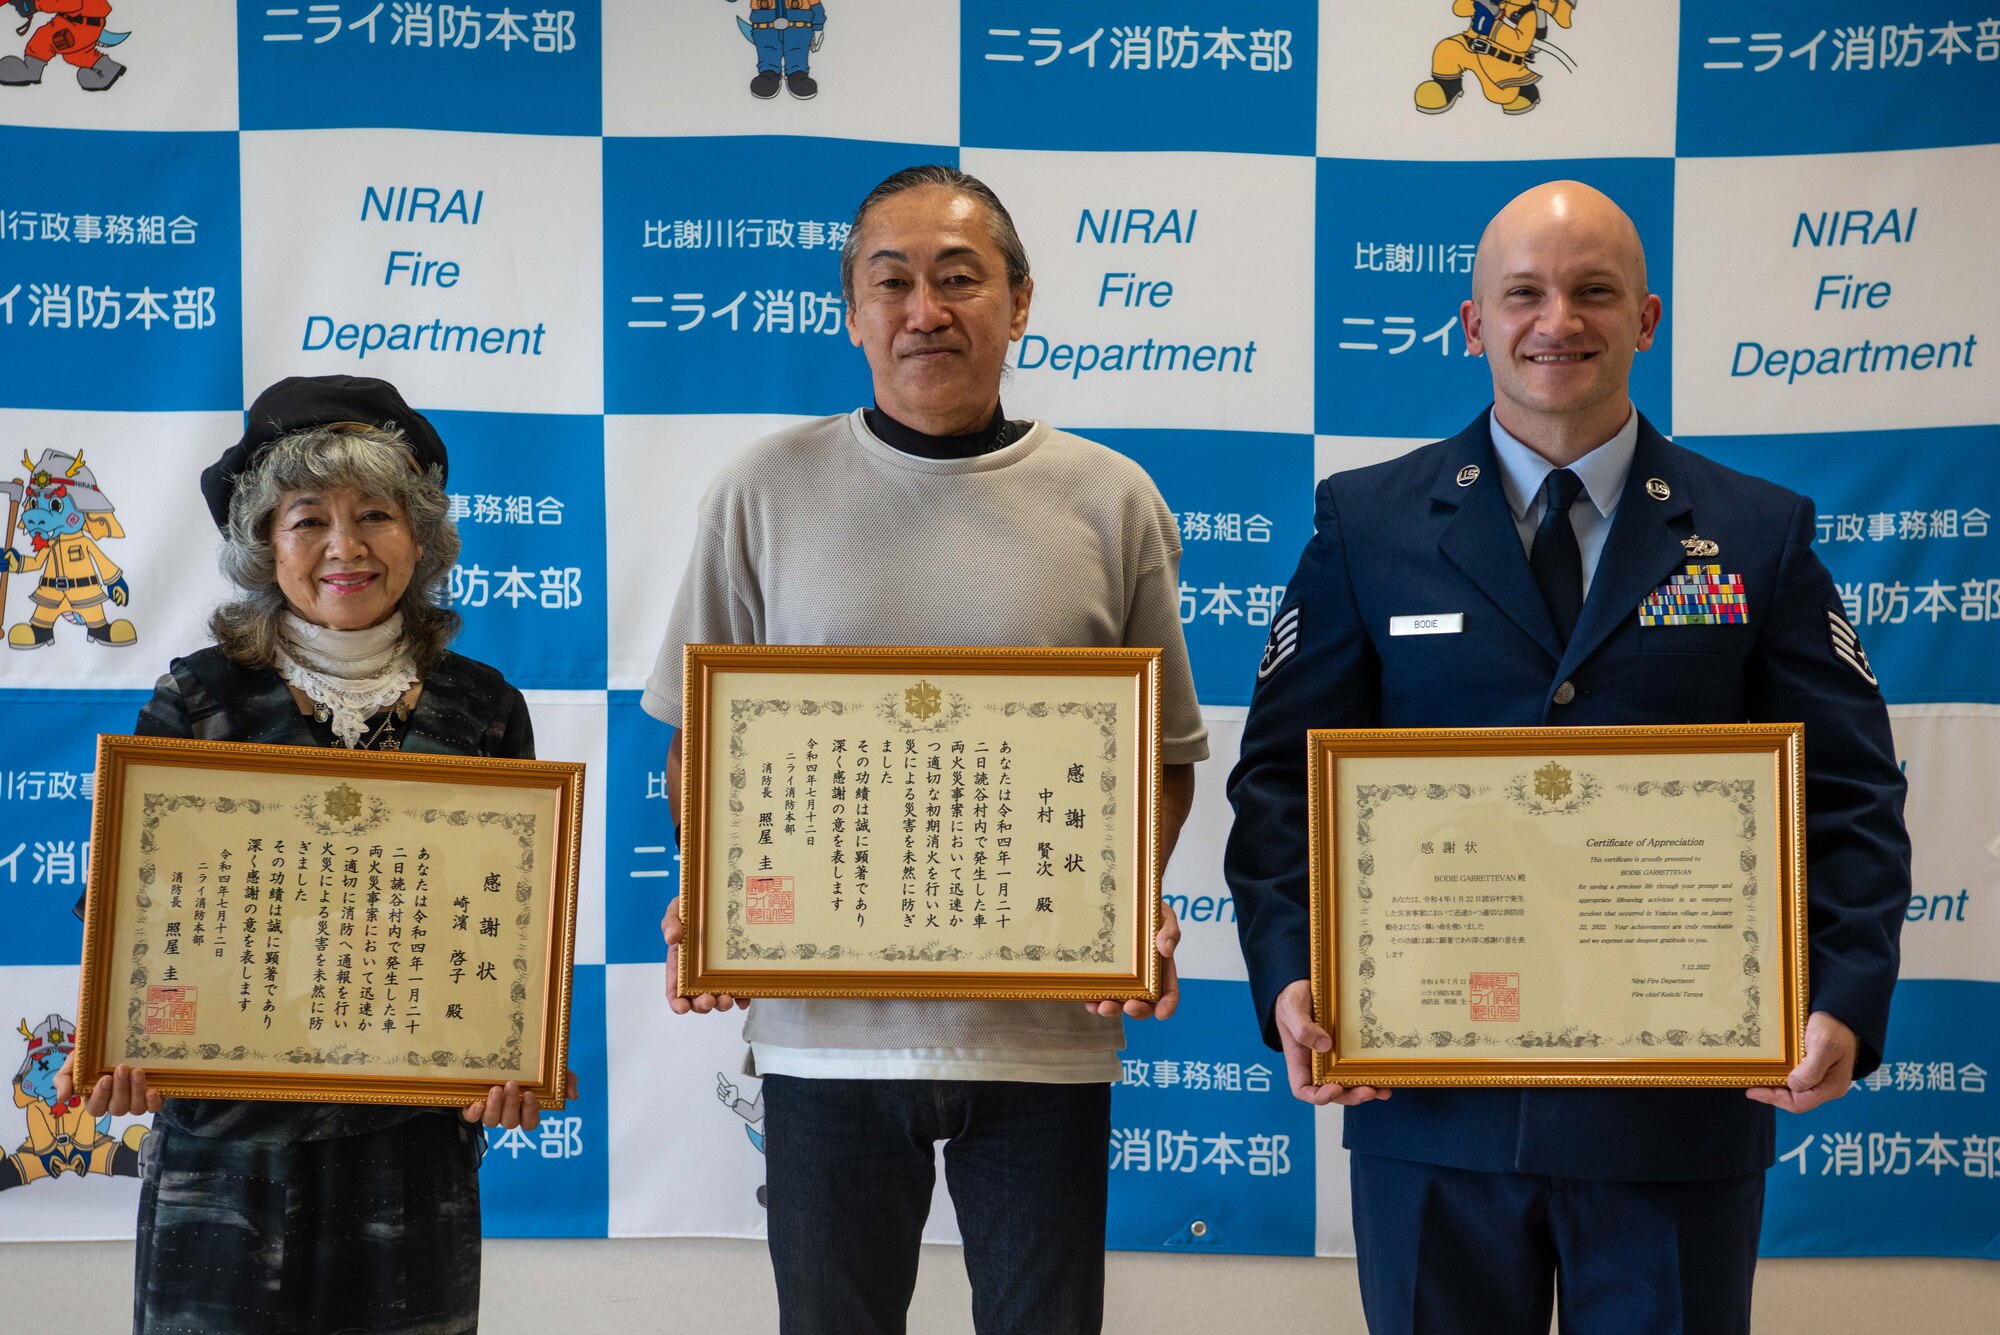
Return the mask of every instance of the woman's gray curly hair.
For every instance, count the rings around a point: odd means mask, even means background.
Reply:
[[[461,548],[438,467],[419,473],[401,430],[342,422],[295,432],[276,440],[256,464],[237,479],[219,560],[222,573],[243,592],[215,610],[209,628],[228,659],[247,666],[271,666],[275,661],[282,615],[288,606],[277,580],[271,529],[278,502],[283,493],[353,487],[365,495],[385,498],[400,507],[421,553],[398,608],[403,618],[403,639],[419,671],[436,662],[460,627],[462,618],[445,604],[447,579]]]

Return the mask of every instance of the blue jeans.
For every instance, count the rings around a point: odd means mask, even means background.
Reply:
[[[764,1079],[769,1244],[778,1292],[781,1335],[903,1335],[917,1271],[919,1247],[935,1181],[933,1145],[943,1139],[947,1181],[960,1226],[977,1335],[1091,1335],[1102,1327],[1110,1085],[964,1081],[811,1079],[772,1075]]]
[[[753,42],[758,54],[758,68],[760,72],[777,73],[808,73],[814,29],[799,23],[782,29],[771,27],[752,28]]]

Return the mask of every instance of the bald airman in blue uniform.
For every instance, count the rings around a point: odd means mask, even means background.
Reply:
[[[1765,1175],[1775,1156],[1774,1107],[1803,1114],[1880,1064],[1910,878],[1900,773],[1879,686],[1826,569],[1814,553],[1811,500],[1709,461],[1662,438],[1629,400],[1630,364],[1652,344],[1662,315],[1634,224],[1609,198],[1574,182],[1555,182],[1518,196],[1487,226],[1461,317],[1470,351],[1488,359],[1495,403],[1455,437],[1319,484],[1314,532],[1274,620],[1228,792],[1236,814],[1225,861],[1260,1022],[1302,1100],[1344,1105],[1363,1301],[1372,1332],[1546,1332],[1558,1290],[1565,1332],[1747,1332]],[[1332,1042],[1310,1011],[1305,730],[1317,727],[1458,727],[1804,722],[1810,1005],[1804,1056],[1783,1089],[1374,1089],[1311,1084],[1310,1056]]]

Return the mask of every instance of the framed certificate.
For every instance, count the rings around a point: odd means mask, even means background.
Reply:
[[[1158,997],[1160,734],[1158,650],[1138,649],[838,648],[688,645],[686,652],[682,795],[682,911],[687,929],[677,984],[682,995],[1123,999]]]
[[[168,1095],[458,1106],[511,1079],[536,1094],[543,1108],[563,1107],[581,818],[581,764],[111,736],[99,740],[76,1050],[79,1089],[121,1062],[143,1066],[151,1086]]]
[[[1333,1037],[1332,1052],[1314,1056],[1316,1082],[1377,1086],[1568,1085],[1780,1085],[1802,1054],[1807,993],[1801,724],[1743,724],[1648,727],[1314,731],[1308,734],[1314,1014]]]

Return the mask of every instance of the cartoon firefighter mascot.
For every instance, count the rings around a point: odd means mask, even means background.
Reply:
[[[9,575],[40,571],[40,581],[31,598],[33,608],[29,621],[11,626],[6,637],[9,647],[20,651],[41,648],[53,642],[55,622],[61,616],[85,627],[90,643],[108,647],[126,647],[137,641],[131,621],[106,618],[106,601],[123,608],[131,595],[122,570],[101,552],[98,541],[125,537],[113,508],[81,456],[45,449],[39,464],[22,459],[30,478],[0,484],[10,501],[5,546],[0,548],[0,595]],[[13,547],[17,514],[19,526],[32,540],[33,551],[25,556]]]
[[[817,94],[818,84],[810,71],[810,58],[823,45],[826,16],[822,0],[748,0],[749,16],[736,19],[740,32],[757,50],[757,71],[750,84],[750,92],[759,99],[775,98],[781,87],[798,100],[809,100]]]
[[[32,1031],[22,1020],[18,1029],[27,1041],[28,1053],[13,1081],[14,1103],[26,1113],[28,1135],[16,1151],[0,1160],[0,1191],[69,1173],[138,1177],[139,1148],[150,1128],[132,1124],[117,1139],[110,1135],[110,1118],[92,1119],[80,1094],[66,1100],[58,1099],[53,1078],[75,1046],[75,1027],[53,1013]]]
[[[1440,114],[1450,109],[1461,95],[1467,73],[1476,78],[1488,100],[1512,116],[1534,110],[1541,96],[1535,84],[1543,77],[1532,68],[1543,12],[1565,29],[1571,26],[1576,0],[1453,0],[1453,14],[1469,20],[1466,29],[1439,42],[1432,52],[1433,76],[1418,86],[1415,93],[1416,109],[1426,114]]]
[[[122,43],[129,33],[107,31],[105,25],[112,8],[107,0],[6,0],[24,19],[16,34],[25,36],[38,13],[51,16],[28,40],[24,55],[0,57],[0,85],[22,86],[40,84],[47,64],[58,56],[76,69],[78,85],[86,91],[102,91],[110,88],[127,69],[99,48]]]

